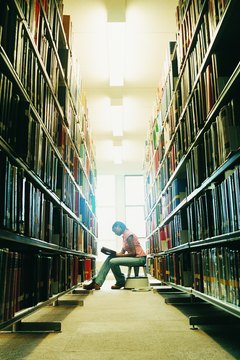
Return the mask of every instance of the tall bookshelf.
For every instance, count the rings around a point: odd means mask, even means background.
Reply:
[[[240,318],[240,152],[240,105],[239,101],[240,87],[240,52],[235,43],[239,31],[240,17],[240,4],[238,0],[180,1],[178,5],[176,13],[178,31],[175,42],[171,43],[168,50],[167,67],[163,81],[157,92],[154,111],[146,143],[145,177],[146,191],[146,218],[148,263],[152,275],[163,282],[216,305]]]
[[[37,310],[40,304],[48,303],[60,295],[70,291],[80,283],[92,276],[95,271],[95,259],[97,243],[97,225],[95,200],[96,170],[94,155],[94,147],[90,132],[86,98],[81,82],[79,67],[73,55],[71,44],[71,18],[63,13],[63,5],[61,1],[53,0],[0,0],[0,174],[0,313],[0,330],[22,318],[19,314]]]

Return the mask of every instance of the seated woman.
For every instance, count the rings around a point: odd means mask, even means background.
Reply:
[[[121,251],[116,253],[114,257],[111,255],[108,256],[96,276],[92,278],[92,282],[89,284],[84,284],[82,288],[89,290],[94,289],[99,290],[104,282],[109,271],[111,269],[116,280],[116,284],[111,287],[111,289],[121,289],[125,284],[125,275],[121,271],[120,266],[134,266],[132,267],[145,265],[146,261],[146,254],[141,246],[137,236],[128,229],[125,224],[117,220],[112,226],[112,231],[118,236],[122,235],[123,243]]]

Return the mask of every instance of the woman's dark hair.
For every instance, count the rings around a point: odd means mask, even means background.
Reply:
[[[112,231],[115,227],[119,226],[122,230],[123,232],[127,229],[126,225],[122,222],[120,221],[116,221],[112,226]]]

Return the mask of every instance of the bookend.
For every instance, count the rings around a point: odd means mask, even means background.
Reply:
[[[66,294],[67,297],[74,296],[76,297],[74,298],[64,299],[60,299],[60,301],[58,297],[53,303],[53,306],[65,305],[82,306],[84,305],[84,301],[83,300],[78,298],[80,296],[91,294],[93,294],[93,290],[88,290],[81,288],[76,288],[71,291],[71,292]]]
[[[81,290],[76,287],[80,285],[75,285],[76,288],[69,290],[64,291],[35,306],[24,310],[13,318],[8,320],[4,324],[0,324],[0,333],[44,333],[61,332],[61,322],[57,321],[45,322],[31,321],[33,322],[21,321],[23,319],[39,309],[47,305],[54,306],[72,306],[70,305],[79,306],[83,306],[85,301],[81,300],[72,298],[59,300],[59,298],[65,295],[67,297],[77,290]]]
[[[61,322],[57,321],[45,322],[38,322],[31,321],[33,322],[22,321],[21,319],[6,327],[5,327],[3,331],[0,331],[0,332],[9,333],[44,333],[61,332]],[[70,298],[71,299],[63,299],[59,300],[58,296],[53,302],[48,305],[55,306],[82,306],[84,305],[84,301],[82,300]],[[67,296],[68,296],[72,294],[67,294]],[[77,296],[79,295],[76,292]]]
[[[12,325],[11,330],[12,333],[46,333],[61,332],[61,322],[56,321],[46,322],[25,322],[20,320]]]
[[[205,300],[195,296],[194,294],[187,292],[189,291],[183,292],[176,288],[172,287],[164,287],[157,289],[155,291],[165,298],[165,303],[169,305],[177,306],[181,306],[188,305],[183,312],[188,316],[189,320],[190,330],[198,330],[198,327],[195,325],[239,325],[239,318],[229,313],[227,313],[223,310],[215,305],[205,301]],[[189,311],[190,312],[196,313],[193,315],[189,315]],[[189,310],[189,304],[191,309]]]
[[[179,291],[181,290],[175,289],[171,286],[165,285],[160,285],[156,283],[156,286],[154,283],[150,283],[150,285],[154,287],[155,292],[160,293],[162,295],[166,294],[177,295],[183,292]]]
[[[182,305],[186,304],[188,305],[193,303],[194,301],[196,304],[195,297],[192,295],[187,293],[181,292],[183,293],[173,292],[174,293],[168,292],[175,296],[166,297],[165,302],[167,304],[178,305]]]
[[[192,326],[191,330],[198,330],[198,326],[197,328],[196,325],[232,325],[236,324],[239,325],[239,318],[231,316],[228,315],[230,314],[215,314],[217,315],[210,314],[206,314],[208,315],[193,316],[189,316],[189,325]]]

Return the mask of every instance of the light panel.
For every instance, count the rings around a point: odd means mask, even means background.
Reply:
[[[108,29],[109,51],[109,86],[124,86],[124,74],[125,52],[125,22],[108,22]]]
[[[113,160],[114,164],[121,164],[122,162],[122,146],[120,145],[113,145]]]
[[[119,106],[111,106],[110,109],[110,119],[112,124],[112,128],[113,136],[123,136],[123,107],[118,105]]]

